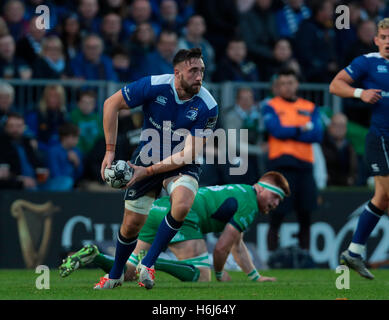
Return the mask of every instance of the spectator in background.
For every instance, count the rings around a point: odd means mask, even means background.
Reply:
[[[144,57],[155,50],[156,40],[156,36],[151,24],[147,22],[143,22],[138,24],[135,29],[130,38],[128,49],[130,53],[131,57],[132,64],[135,66],[139,66],[142,64]]]
[[[206,69],[204,77],[204,81],[210,81],[212,75],[215,69],[215,53],[213,48],[209,42],[204,38],[206,31],[206,26],[205,21],[203,17],[199,15],[194,15],[188,19],[186,26],[185,35],[180,38],[178,42],[178,49],[186,49],[188,50],[192,48],[198,47],[202,49],[203,59]]]
[[[61,24],[61,40],[63,44],[65,56],[67,61],[69,61],[77,56],[81,51],[81,42],[80,25],[78,16],[75,14],[70,14],[64,18]]]
[[[8,189],[12,188],[30,190],[36,190],[38,186],[36,178],[36,169],[44,165],[37,150],[35,141],[28,137],[24,136],[25,124],[23,117],[17,113],[9,113],[4,128],[4,133],[0,137],[0,146],[1,150],[0,157],[0,164],[2,164],[2,173],[0,179],[0,188]]]
[[[163,30],[160,34],[157,41],[156,50],[152,52],[147,55],[143,65],[144,75],[151,75],[170,74],[174,73],[173,66],[173,60],[174,56],[177,51],[177,41],[178,43],[177,35],[174,31]]]
[[[240,38],[234,38],[229,41],[227,46],[226,53],[225,57],[217,64],[216,69],[213,75],[213,81],[218,82],[230,81],[251,82],[259,81],[259,76],[257,68],[255,64],[251,61],[247,61],[247,50],[246,43]]]
[[[60,126],[58,131],[59,133],[60,142],[50,147],[48,151],[48,163],[50,171],[50,178],[45,187],[48,191],[65,191],[72,190],[75,184],[81,176],[83,171],[83,166],[81,153],[77,148],[79,137],[79,128],[75,125],[71,123],[65,123]]]
[[[374,38],[377,32],[377,27],[375,22],[371,20],[360,21],[362,22],[358,25],[357,32],[357,38],[349,47],[345,54],[345,58],[342,66],[346,66],[350,64],[354,58],[361,55],[366,54],[377,51],[377,47],[374,43]]]
[[[377,29],[377,25],[371,20],[366,20],[361,22],[358,26],[358,38],[354,43],[350,44],[348,50],[344,56],[343,65],[345,67],[351,63],[353,59],[360,55],[366,54],[377,51],[377,48],[374,42],[374,38],[376,35]],[[347,98],[349,99],[343,99],[343,112],[345,113],[349,120],[354,122],[367,128],[369,127],[372,110],[371,105],[366,103],[359,99]]]
[[[278,233],[282,222],[288,213],[295,210],[299,224],[298,240],[300,248],[306,250],[310,249],[310,236],[311,214],[317,205],[317,186],[313,174],[313,165],[314,159],[312,143],[321,142],[323,133],[319,111],[313,102],[297,97],[299,84],[296,74],[290,70],[281,70],[277,76],[277,96],[269,100],[263,108],[263,115],[266,128],[269,134],[268,170],[275,170],[285,175],[291,187],[291,197],[284,200],[276,210],[270,216],[270,226],[268,234],[268,247],[271,252],[278,248]]]
[[[113,12],[119,15],[122,19],[126,18],[128,14],[128,10],[126,0],[107,0],[105,1],[101,1],[100,4],[101,12],[105,13],[108,12]]]
[[[330,82],[335,75],[339,68],[337,60],[335,33],[333,22],[334,7],[330,0],[321,1],[317,0],[312,4],[312,18],[302,21],[295,37],[295,45],[294,52],[303,72],[304,79],[309,82]]]
[[[244,183],[251,184],[256,182],[265,168],[260,168],[259,163],[260,163],[259,154],[267,152],[267,143],[265,142],[264,133],[265,130],[260,111],[259,105],[255,103],[253,89],[244,87],[238,89],[236,96],[236,101],[235,106],[229,108],[225,113],[223,120],[223,125],[225,129],[236,129],[237,131],[236,141],[229,141],[229,145],[237,143],[239,145],[237,149],[241,149],[240,142],[240,129],[248,129],[248,150],[249,154],[248,159],[248,170],[246,174],[235,177],[226,178],[229,182],[227,183]]]
[[[273,55],[272,50],[274,44],[279,37],[277,26],[275,13],[272,10],[272,0],[256,0],[253,8],[240,16],[240,31],[247,46],[249,58],[253,60],[258,66],[262,66],[272,60]]]
[[[358,170],[358,161],[356,152],[346,137],[347,131],[347,117],[341,113],[336,113],[331,117],[331,122],[326,131],[321,146],[326,161],[328,176],[328,186],[353,186],[356,182]]]
[[[98,139],[103,136],[102,124],[102,120],[100,115],[96,111],[96,93],[91,90],[86,91],[82,91],[79,96],[77,103],[77,108],[71,111],[70,118],[72,123],[78,127],[80,132],[79,137],[79,141],[77,146],[83,155],[84,157],[91,150]]]
[[[161,27],[161,30],[168,30],[173,31],[180,35],[184,24],[184,22],[178,14],[178,6],[175,0],[161,0],[160,4],[160,8],[158,18],[158,22]]]
[[[281,9],[276,12],[276,18],[277,26],[279,33],[280,37],[289,38],[293,38],[298,29],[299,26],[302,21],[310,18],[311,12],[309,8],[304,4],[304,0],[286,0],[284,5]]]
[[[9,79],[30,79],[32,74],[32,70],[25,61],[21,58],[15,56],[15,41],[11,35],[5,35],[0,38],[0,78]]]
[[[271,79],[273,75],[277,74],[280,70],[285,69],[291,69],[295,71],[299,79],[301,79],[302,75],[300,66],[296,59],[293,56],[292,47],[289,39],[281,38],[275,44],[273,50],[273,57],[271,61],[266,65],[262,66],[263,72],[262,71],[263,79],[267,81]]]
[[[4,36],[5,35],[9,34],[9,32],[6,22],[3,17],[0,16],[0,37]]]
[[[34,62],[33,67],[33,78],[52,79],[64,79],[72,76],[72,71],[67,61],[63,52],[63,46],[61,41],[58,36],[53,35],[45,38],[42,42],[42,52],[40,57]]]
[[[28,63],[31,68],[35,61],[41,53],[42,49],[42,41],[46,33],[46,29],[38,29],[36,25],[36,21],[39,17],[33,16],[29,22],[27,31],[25,35],[16,43],[16,55],[21,58]]]
[[[25,17],[25,6],[23,2],[19,0],[10,0],[5,3],[3,10],[3,16],[7,24],[9,32],[15,41],[17,41],[25,35],[28,25],[28,21]]]
[[[98,33],[100,30],[101,19],[98,14],[99,14],[99,7],[98,0],[80,0],[78,8],[79,19],[80,25],[81,35],[85,35],[91,33]]]
[[[104,55],[111,56],[113,48],[119,45],[124,41],[126,37],[123,30],[122,25],[122,20],[119,14],[113,13],[109,13],[103,16],[101,27],[101,36],[104,43]]]
[[[372,20],[376,23],[385,18],[388,17],[389,12],[388,9],[387,1],[377,0],[362,0],[361,3],[362,8],[361,17],[364,20]]]
[[[138,72],[137,68],[133,66],[133,63],[129,53],[125,48],[120,46],[115,48],[114,48],[111,56],[114,70],[118,77],[118,81],[128,83],[139,79],[140,75]]]
[[[158,36],[161,30],[160,26],[152,20],[152,11],[150,3],[148,0],[134,0],[130,6],[130,14],[129,18],[125,20],[123,26],[125,29],[126,34],[131,35],[135,30],[138,25],[142,23],[148,23],[152,26],[154,33]]]
[[[75,58],[71,60],[71,66],[74,76],[82,79],[89,80],[95,80],[118,81],[117,76],[113,68],[112,61],[109,57],[103,54],[104,47],[102,39],[98,35],[92,34],[87,36],[83,39],[82,46],[82,52],[78,54]]]
[[[39,149],[46,153],[49,145],[56,143],[59,139],[58,132],[59,126],[63,124],[66,120],[66,113],[67,109],[66,107],[65,92],[63,87],[59,85],[47,85],[44,90],[37,109],[26,114],[25,118],[28,131],[28,134],[37,139],[39,145]]]
[[[204,35],[214,48],[216,59],[222,58],[225,53],[226,47],[230,38],[233,36],[237,35],[239,23],[239,14],[236,2],[235,0],[227,0],[223,1],[217,0],[209,0],[205,1],[195,1],[195,12],[205,18],[207,29],[207,33]],[[252,33],[254,30],[250,30]]]
[[[0,134],[2,133],[5,123],[6,123],[8,114],[13,111],[13,107],[15,92],[14,88],[8,83],[4,81],[0,81]]]

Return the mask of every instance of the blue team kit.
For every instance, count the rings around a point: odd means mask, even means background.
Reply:
[[[184,137],[179,129],[184,127],[194,136],[210,136],[217,122],[218,112],[217,103],[208,90],[203,87],[189,100],[180,100],[174,85],[174,73],[156,76],[147,76],[122,88],[123,98],[130,109],[142,105],[144,117],[140,144],[132,156],[131,162],[136,165],[148,166],[153,163],[143,163],[142,158],[152,159],[154,163],[162,160],[176,152],[183,143]],[[125,200],[134,200],[152,190],[160,191],[163,179],[180,174],[187,174],[199,180],[200,166],[196,164],[188,164],[176,170],[154,176],[151,178],[147,178],[127,189],[125,195]],[[157,135],[145,134],[151,128]]]
[[[372,106],[372,115],[370,128],[366,138],[366,159],[372,175],[378,175],[383,176],[389,174],[389,87],[389,61],[382,57],[378,51],[360,56],[354,59],[351,64],[344,69],[354,81],[361,82],[364,89],[378,89],[382,90],[379,94],[383,97]]]

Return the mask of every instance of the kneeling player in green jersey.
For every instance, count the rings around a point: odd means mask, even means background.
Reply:
[[[231,279],[223,269],[230,252],[239,266],[248,276],[252,281],[275,281],[275,278],[260,276],[252,261],[248,250],[243,241],[243,233],[251,224],[259,212],[266,214],[277,207],[284,197],[290,195],[289,184],[283,175],[277,172],[271,171],[262,176],[259,182],[252,186],[243,184],[234,184],[218,186],[203,187],[199,189],[192,207],[185,220],[183,225],[168,246],[178,260],[167,260],[158,258],[155,264],[155,269],[166,272],[183,281],[211,281],[211,266],[209,262],[207,248],[204,235],[212,232],[221,233],[213,253],[213,264],[217,281],[227,281]],[[136,268],[144,253],[150,248],[162,220],[170,209],[169,197],[163,197],[153,202],[148,218],[139,235],[137,246],[125,266],[125,280],[130,281],[136,279]],[[60,268],[60,275],[65,277],[78,268],[93,262],[104,270],[110,270],[114,259],[100,253],[95,245],[88,245],[73,255],[66,258]]]

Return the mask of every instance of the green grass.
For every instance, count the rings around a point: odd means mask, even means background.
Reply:
[[[278,281],[273,283],[255,283],[248,280],[246,275],[241,272],[229,272],[233,281],[222,283],[214,281],[207,283],[196,283],[182,282],[162,272],[157,272],[156,286],[151,290],[142,289],[134,282],[127,282],[121,287],[110,290],[100,291],[91,289],[104,273],[96,269],[86,269],[77,271],[67,278],[61,278],[56,270],[50,270],[50,290],[38,290],[35,285],[36,280],[39,275],[33,270],[4,270],[0,271],[0,300],[8,299],[13,300],[43,300],[47,299],[54,300],[81,300],[85,299],[92,300],[119,300],[124,299],[139,300],[285,300],[333,300],[337,298],[346,298],[350,300],[389,300],[389,269],[373,270],[376,279],[372,281],[362,278],[353,271],[350,271],[350,289],[337,289],[335,285],[336,279],[339,275],[333,270],[316,269],[308,270],[266,270],[261,274],[276,277]]]

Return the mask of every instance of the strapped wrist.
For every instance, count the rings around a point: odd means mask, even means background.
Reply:
[[[353,95],[355,98],[359,98],[360,100],[363,91],[364,90],[360,88],[356,88],[353,93]]]
[[[116,146],[116,144],[106,144],[106,151],[113,151],[114,153]]]
[[[153,166],[152,164],[151,166],[147,167],[146,168],[147,175],[150,176],[154,175],[154,171]]]
[[[250,280],[255,281],[256,281],[261,277],[257,270],[255,269],[252,270],[252,271],[247,274],[247,276],[248,276]]]

